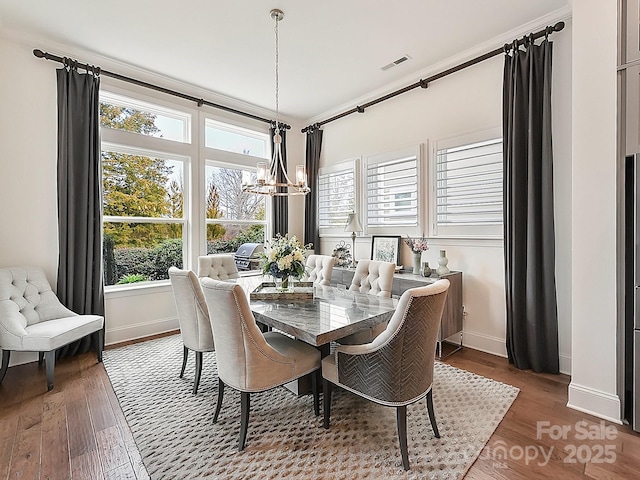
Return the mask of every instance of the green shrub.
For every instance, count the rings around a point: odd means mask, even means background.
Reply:
[[[128,284],[146,281],[149,279],[145,276],[140,274],[130,274],[122,277],[122,278],[116,283],[120,285],[124,284]]]

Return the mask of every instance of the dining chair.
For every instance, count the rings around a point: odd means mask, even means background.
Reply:
[[[349,289],[355,291],[388,298],[391,297],[394,273],[395,273],[395,263],[370,260],[359,260]],[[386,328],[386,322],[376,326],[368,328],[352,334],[339,340],[340,344],[356,345],[370,342]]]
[[[209,310],[212,329],[217,342],[216,352],[218,372],[218,397],[213,420],[216,424],[221,408],[225,384],[241,392],[241,426],[238,447],[239,452],[244,449],[248,427],[250,406],[250,394],[265,391],[282,385],[320,369],[320,351],[310,345],[277,332],[262,333],[257,325],[245,293],[241,286],[235,283],[219,281],[202,277],[201,282],[206,302]],[[311,374],[315,415],[319,415],[319,395],[317,383],[317,374]]]
[[[426,286],[406,290],[400,298],[398,306],[385,330],[370,343],[363,345],[338,345],[334,354],[323,358],[322,363],[324,416],[324,429],[330,427],[331,386],[336,385],[378,404],[395,407],[399,442],[404,470],[409,470],[406,417],[406,406],[426,397],[427,410],[435,437],[440,438],[433,407],[432,388],[437,335],[450,281],[443,279]]]
[[[305,273],[301,280],[312,282],[316,285],[328,286],[330,284],[333,268],[337,259],[333,256],[312,254],[308,256],[305,268]]]
[[[30,351],[39,353],[39,365],[44,359],[46,366],[47,390],[52,390],[54,383],[55,350],[88,335],[93,335],[97,346],[97,361],[102,362],[102,352],[104,345],[104,317],[97,315],[80,315],[70,310],[63,305],[52,290],[43,270],[37,267],[24,266],[0,269],[0,349],[2,349],[2,365],[0,369],[0,384],[6,375],[11,351]]]
[[[183,378],[187,362],[189,350],[195,351],[195,375],[193,389],[193,395],[197,394],[200,381],[203,363],[203,352],[210,352],[215,350],[214,340],[209,318],[209,314],[199,281],[195,274],[189,270],[182,270],[175,267],[169,267],[169,275],[174,297],[183,344],[183,361],[179,378]]]
[[[234,258],[233,254],[213,254],[205,256],[198,256],[198,269],[197,276],[200,278],[206,277],[218,280],[228,280],[235,279],[240,277]]]

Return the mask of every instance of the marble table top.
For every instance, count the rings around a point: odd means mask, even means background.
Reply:
[[[314,346],[322,346],[363,329],[377,325],[390,319],[398,303],[396,299],[384,298],[329,286],[314,286],[314,299],[290,301],[286,299],[251,301],[250,306],[257,321],[293,336]],[[243,277],[238,280],[247,294],[261,282],[261,277]]]

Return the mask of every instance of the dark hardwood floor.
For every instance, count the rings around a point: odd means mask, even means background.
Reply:
[[[34,363],[10,368],[0,390],[0,479],[144,479],[149,478],[102,364],[96,363],[95,354],[87,354],[60,360],[56,366],[55,388],[46,393],[45,369]],[[449,364],[521,388],[519,395],[478,459],[467,473],[466,479],[510,479],[553,478],[626,479],[640,478],[640,437],[627,426],[615,425],[566,407],[569,377],[540,374],[514,369],[505,359],[469,349],[464,349],[444,360]]]

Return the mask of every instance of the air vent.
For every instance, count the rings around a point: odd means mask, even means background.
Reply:
[[[385,71],[402,63],[406,61],[411,59],[411,57],[407,54],[405,54],[405,55],[382,67],[381,66],[381,70]]]

